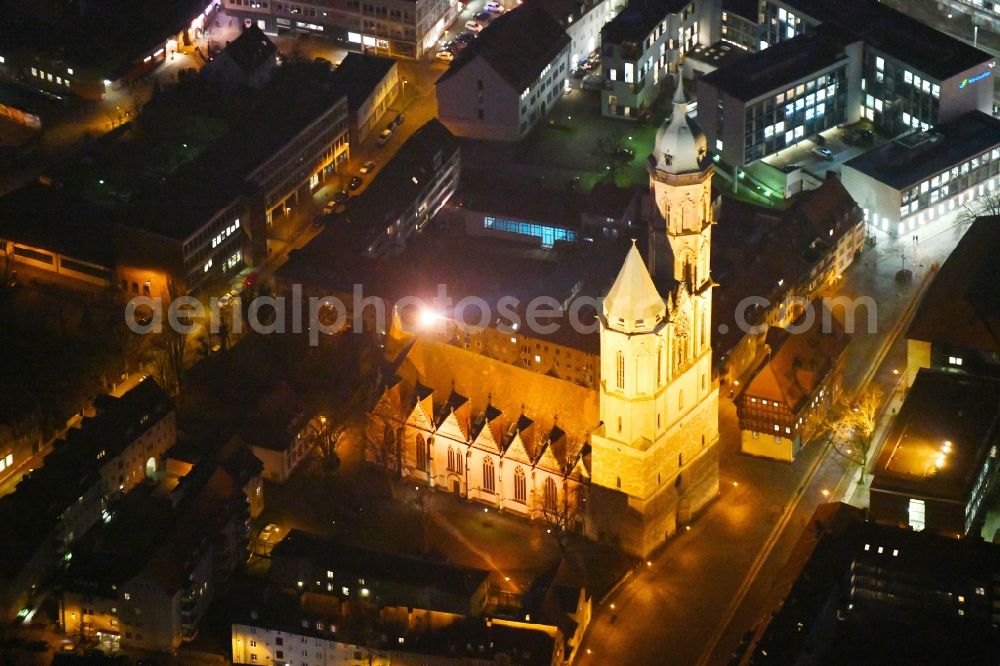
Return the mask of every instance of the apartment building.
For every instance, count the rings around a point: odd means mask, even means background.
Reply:
[[[709,42],[710,22],[699,13],[697,0],[634,0],[601,29],[601,57],[604,85],[601,95],[603,116],[639,119],[661,92],[660,82],[677,74],[681,58],[697,45]]]
[[[0,499],[0,540],[5,546],[0,566],[0,614],[9,621],[29,607],[32,599],[45,591],[43,585],[65,559],[69,548],[94,525],[108,518],[111,505],[135,487],[159,475],[163,453],[176,442],[175,414],[170,399],[152,378],[147,378],[121,397],[99,396],[95,401],[96,416],[85,418],[80,428],[70,430],[64,440],[57,441],[41,467],[28,474],[13,493]]]
[[[544,118],[565,91],[566,80],[569,75],[571,40],[562,26],[547,10],[537,4],[522,5],[493,20],[473,43],[458,54],[448,69],[437,81],[438,119],[456,136],[494,141],[513,142],[525,137],[536,124]]]

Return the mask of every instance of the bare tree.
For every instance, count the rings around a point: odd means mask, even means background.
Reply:
[[[381,396],[369,413],[365,431],[365,444],[372,452],[372,457],[377,466],[387,472],[392,472],[397,478],[402,472],[402,442],[406,415],[399,401],[388,392]]]
[[[868,386],[852,404],[842,401],[829,415],[825,424],[830,434],[830,439],[835,453],[850,464],[860,467],[862,471],[862,483],[869,460],[873,443],[873,434],[876,427],[883,400],[883,392],[877,386]]]
[[[966,203],[962,204],[962,209],[957,218],[956,230],[961,233],[978,217],[993,216],[1000,215],[1000,191],[986,194]]]
[[[575,526],[582,515],[583,501],[583,487],[579,486],[575,490],[567,486],[561,497],[551,503],[543,501],[542,510],[542,518],[548,526],[547,531],[553,535],[561,551],[565,556],[566,546],[566,535]]]
[[[311,421],[307,431],[307,437],[309,437],[309,444],[312,451],[320,461],[324,469],[332,471],[339,466],[339,458],[337,454],[337,448],[347,429],[346,425],[342,419],[333,420],[323,416],[319,416]]]
[[[10,284],[12,280],[14,272],[14,256],[12,251],[7,251],[5,244],[0,244],[0,255],[2,255],[2,264],[0,264],[0,287],[4,287]]]
[[[163,297],[164,315],[160,332],[156,334],[145,356],[147,363],[152,367],[155,378],[168,393],[176,395],[180,390],[186,369],[186,354],[188,346],[188,334],[178,330],[167,321],[166,312],[176,291],[174,281],[169,279]],[[178,317],[184,321],[187,315],[184,310],[179,310]]]

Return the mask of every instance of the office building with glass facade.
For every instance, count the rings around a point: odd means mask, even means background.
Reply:
[[[844,48],[835,42],[810,36],[802,36],[745,58],[702,77],[698,85],[699,96],[698,119],[709,140],[709,148],[728,165],[741,166],[759,160],[841,124],[858,120],[858,95],[851,95],[852,47]]]

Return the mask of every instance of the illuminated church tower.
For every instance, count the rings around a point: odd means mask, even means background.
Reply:
[[[651,191],[672,252],[674,286],[664,297],[657,289],[637,248],[633,245],[616,280],[604,301],[601,322],[601,365],[600,410],[602,425],[591,435],[593,484],[620,491],[628,499],[618,536],[624,549],[644,557],[718,493],[718,388],[712,377],[710,336],[712,284],[709,272],[712,222],[711,189],[712,166],[703,133],[687,114],[687,103],[680,83],[675,96],[672,120],[658,130],[654,154],[649,161]]]

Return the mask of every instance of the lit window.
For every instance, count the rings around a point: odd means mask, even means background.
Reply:
[[[963,360],[961,357],[949,356],[949,364],[956,366],[962,366]]]
[[[870,544],[865,543],[864,549],[865,551],[869,551],[870,549]]]
[[[884,66],[885,62],[883,58],[881,57],[876,57],[876,66],[877,70],[882,71],[884,70]]]
[[[983,587],[976,587],[974,592],[978,595],[983,596],[985,595],[985,591]]]
[[[897,549],[893,549],[892,554],[895,557],[897,557],[899,553],[899,550]]]
[[[328,579],[332,579],[334,576],[333,572],[328,570],[326,573]]]
[[[925,527],[925,501],[916,499],[910,499],[908,507],[909,526],[915,531],[922,531]]]

